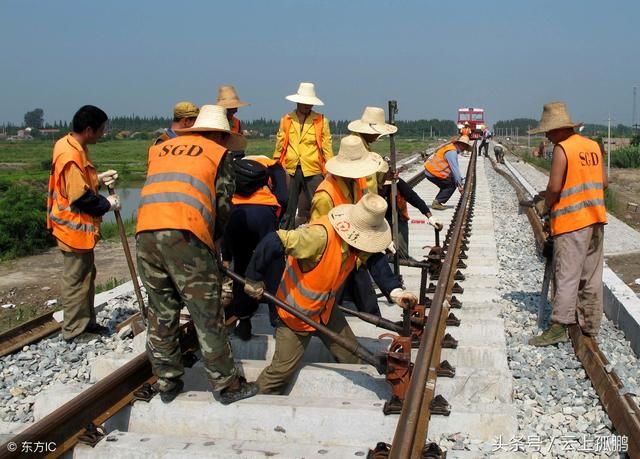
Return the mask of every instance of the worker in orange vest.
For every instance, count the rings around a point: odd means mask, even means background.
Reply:
[[[327,215],[334,207],[344,204],[354,204],[370,191],[367,178],[374,176],[384,161],[379,155],[368,150],[364,141],[359,135],[349,135],[341,139],[339,153],[326,163],[327,175],[317,189],[312,200],[310,222],[315,221]],[[376,294],[371,282],[371,277],[365,265],[358,263],[356,268],[352,272],[344,285],[344,289],[350,296],[359,311],[381,316]],[[385,258],[380,254],[381,269],[389,268]],[[342,304],[343,292],[339,292],[337,301]],[[370,260],[371,264],[376,262],[377,255]]]
[[[54,147],[51,171],[48,188],[47,217],[47,227],[55,238],[64,258],[64,272],[62,278],[61,302],[64,311],[62,331],[63,338],[67,341],[87,341],[109,332],[108,328],[97,324],[94,306],[95,276],[94,248],[100,237],[100,218],[106,213],[121,208],[118,195],[102,196],[98,193],[99,185],[111,186],[119,176],[115,170],[110,170],[98,175],[89,155],[88,145],[94,144],[103,136],[108,119],[107,114],[98,107],[87,105],[80,108],[75,114],[72,121],[72,132],[57,141]]]
[[[231,128],[231,132],[238,134],[243,134],[240,120],[235,115],[239,108],[251,105],[250,104],[241,100],[240,99],[233,85],[221,85],[218,90],[218,95],[216,104],[227,109],[227,117]],[[235,151],[231,154],[236,158],[244,156],[244,150],[240,151]]]
[[[233,270],[243,276],[255,248],[262,238],[278,228],[279,216],[287,201],[286,173],[278,162],[265,156],[248,156],[234,161],[235,180],[236,186],[232,201],[233,207],[229,221],[225,228],[221,252],[224,266],[230,267],[233,260]],[[233,282],[231,303],[224,309],[228,326],[237,318],[234,332],[240,339],[247,341],[251,339],[252,331],[251,319],[258,307],[258,302],[244,294],[243,285],[238,282]],[[271,277],[271,285],[275,285],[279,280],[279,273]]]
[[[173,121],[171,127],[167,129],[154,141],[154,145],[157,145],[169,139],[177,137],[176,129],[182,129],[192,127],[199,112],[198,106],[188,101],[177,102],[174,108],[173,115]]]
[[[460,135],[463,136],[470,137],[472,132],[471,128],[470,127],[469,122],[464,122],[463,126],[460,130]]]
[[[314,105],[325,105],[316,95],[314,83],[302,82],[299,87],[297,93],[285,98],[297,104],[294,111],[283,116],[280,122],[273,158],[278,160],[287,171],[289,179],[289,196],[287,208],[283,216],[282,227],[290,229],[309,220],[311,201],[317,187],[324,178],[325,170],[325,164],[333,155],[331,143],[331,136],[328,119],[323,115],[312,110]]]
[[[604,226],[607,222],[607,214],[604,201],[604,192],[608,184],[602,147],[596,142],[578,134],[573,130],[581,124],[574,123],[567,112],[565,104],[561,102],[545,103],[539,127],[529,130],[530,134],[545,133],[548,140],[554,144],[552,164],[546,191],[540,193],[550,210],[550,226],[553,239],[553,256],[556,291],[552,303],[551,327],[540,335],[530,339],[528,343],[537,346],[546,346],[567,341],[567,326],[578,323],[585,335],[594,336],[598,334],[603,310],[603,287],[602,283]]]
[[[177,130],[179,136],[149,149],[147,179],[142,189],[136,229],[137,253],[139,273],[149,297],[148,318],[147,351],[163,402],[170,403],[183,388],[182,376],[184,372],[179,345],[179,322],[181,309],[186,306],[194,324],[209,382],[220,401],[226,404],[255,395],[257,388],[253,383],[249,383],[240,375],[234,362],[224,322],[224,314],[220,302],[221,277],[216,258],[214,241],[220,237],[231,211],[231,200],[234,184],[231,158],[228,151],[245,145],[244,138],[231,133],[224,107],[204,105],[191,128]]]
[[[275,296],[299,310],[315,321],[323,324],[343,337],[355,342],[355,337],[342,312],[334,307],[337,292],[355,266],[357,259],[365,261],[370,255],[384,251],[391,242],[391,231],[384,217],[387,205],[382,197],[369,193],[355,204],[344,204],[331,209],[328,215],[295,230],[280,230],[265,237],[257,247],[246,272],[248,282],[244,291],[255,298],[260,298],[265,290],[264,276],[272,270],[272,261],[287,257],[286,265]],[[282,309],[276,308],[281,321],[275,332],[276,348],[272,361],[257,379],[260,393],[273,394],[282,393],[286,385],[290,381],[315,329]],[[378,279],[379,284],[391,289],[391,296],[400,307],[410,307],[418,301],[415,295],[402,289],[398,278],[392,274],[385,279]],[[358,358],[323,336],[319,336],[339,363],[359,363]]]
[[[438,186],[440,190],[432,203],[431,209],[442,210],[447,209],[444,205],[450,198],[457,187],[461,194],[463,191],[463,180],[460,172],[457,155],[463,151],[472,149],[468,137],[461,137],[448,143],[436,150],[427,160],[424,164],[426,178],[433,183]]]
[[[442,228],[442,224],[433,216],[427,204],[402,178],[398,177],[397,180],[396,210],[398,215],[398,230],[399,240],[396,248],[399,258],[404,259],[411,259],[408,248],[409,244],[409,225],[410,217],[408,211],[408,203],[418,209],[427,219],[428,224],[436,228]],[[389,204],[391,197],[391,172],[388,164],[385,160],[379,171],[383,178],[378,181],[378,194],[384,198],[388,204],[388,209],[386,215],[387,220],[391,225],[392,219],[392,208]]]

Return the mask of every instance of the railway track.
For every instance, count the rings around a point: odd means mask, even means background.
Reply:
[[[61,324],[55,320],[53,316],[53,311],[37,317],[15,327],[1,334],[0,335],[0,357],[7,355],[21,349],[26,345],[30,344],[61,330]]]
[[[185,374],[185,392],[169,405],[161,405],[157,398],[145,403],[153,396],[145,385],[154,382],[145,354],[110,362],[114,372],[104,370],[100,381],[11,440],[16,445],[39,441],[55,442],[56,449],[39,455],[55,457],[75,446],[74,457],[111,457],[115,455],[183,457],[262,457],[276,455],[284,457],[345,457],[398,458],[445,457],[446,452],[438,447],[438,435],[455,433],[457,429],[486,429],[482,434],[485,441],[498,435],[513,433],[508,406],[499,405],[493,413],[489,407],[511,396],[502,363],[495,368],[483,368],[493,358],[485,354],[492,344],[465,357],[455,351],[459,341],[446,333],[447,327],[461,324],[449,311],[462,307],[463,327],[484,327],[485,313],[483,300],[464,299],[465,268],[486,254],[480,245],[472,245],[478,229],[485,225],[475,217],[477,156],[475,150],[467,169],[465,192],[459,199],[440,252],[426,263],[407,263],[403,268],[403,275],[410,288],[418,290],[425,309],[416,312],[427,319],[423,327],[414,327],[413,341],[419,346],[411,352],[411,337],[407,346],[393,348],[396,354],[409,353],[413,367],[397,367],[411,372],[411,379],[401,379],[406,386],[394,406],[399,415],[383,415],[381,402],[393,395],[384,379],[367,366],[333,364],[317,341],[312,343],[305,359],[308,363],[300,372],[293,388],[287,396],[260,396],[226,407],[214,403],[207,391],[203,369],[198,363]],[[608,367],[595,342],[571,330],[574,345],[617,431],[628,436],[631,458],[638,454],[638,410],[630,398],[620,394],[621,383]],[[249,379],[254,379],[269,359],[274,347],[264,313],[253,326],[257,336],[248,343],[233,341],[235,357],[242,360],[242,369]],[[370,325],[350,319],[351,326],[363,345],[376,351],[384,351],[390,344],[388,338],[376,339],[379,333]],[[479,402],[467,403],[467,398],[478,397],[473,385],[481,381],[504,385],[503,392],[487,395]],[[7,444],[0,446],[0,457],[34,457],[33,453],[10,452]],[[423,231],[412,237],[412,246],[434,241]],[[421,170],[407,181],[413,186],[419,186],[424,175]],[[108,420],[106,438],[100,442],[101,435],[95,428]],[[390,319],[400,319],[399,311],[390,308],[382,313]],[[192,335],[185,329],[186,350],[193,351]],[[463,456],[463,452],[449,451],[450,457]],[[462,335],[458,337],[463,349],[466,345]],[[415,219],[415,228],[420,228],[420,219]],[[484,233],[477,236],[484,241]]]

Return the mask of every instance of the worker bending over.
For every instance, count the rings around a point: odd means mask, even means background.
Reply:
[[[440,189],[433,202],[431,208],[437,210],[443,210],[447,208],[443,205],[450,199],[457,187],[461,194],[463,191],[463,180],[461,175],[457,155],[463,151],[472,149],[467,136],[462,136],[457,139],[442,146],[435,153],[430,156],[424,164],[426,178],[433,183]]]
[[[287,255],[286,266],[276,293],[277,298],[295,307],[315,321],[323,324],[343,337],[355,342],[356,338],[341,311],[334,307],[336,293],[355,267],[357,258],[365,262],[369,255],[384,251],[391,242],[391,231],[384,217],[387,205],[381,197],[368,193],[356,204],[346,204],[335,207],[328,215],[295,230],[281,230],[267,236],[257,247],[247,270],[248,283],[244,290],[256,299],[263,294],[265,287],[263,280],[271,268],[271,261]],[[282,309],[275,307],[281,321],[275,331],[276,347],[272,362],[260,375],[257,381],[260,393],[282,393],[294,373],[315,329]],[[402,290],[399,279],[392,274],[385,278],[378,277],[376,281],[390,290],[392,299],[402,307],[413,306],[417,301],[416,295]],[[360,359],[320,334],[319,336],[339,363],[357,363]]]

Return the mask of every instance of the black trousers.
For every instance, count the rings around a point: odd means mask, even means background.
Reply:
[[[309,219],[311,203],[312,198],[317,188],[324,178],[321,174],[304,177],[300,164],[298,165],[293,176],[289,176],[289,197],[287,207],[280,223],[280,228],[290,230],[298,226],[298,224],[306,223]],[[296,211],[300,222],[296,223]]]
[[[445,179],[429,176],[427,174],[427,179],[434,184],[440,188],[440,190],[434,199],[441,204],[446,203],[454,193],[457,187],[452,175]]]
[[[338,294],[336,300],[336,304],[342,304],[345,294],[349,295],[353,301],[358,311],[380,316],[381,314],[379,309],[377,297],[374,289],[372,285],[372,280],[366,266],[362,265],[357,269],[352,270],[341,290]]]
[[[488,155],[489,140],[482,140],[479,149],[479,155],[482,155],[483,153],[483,148],[484,150],[484,156],[487,157]]]

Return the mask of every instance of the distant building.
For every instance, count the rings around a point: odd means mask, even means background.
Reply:
[[[629,138],[611,138],[611,151],[615,151],[616,150],[630,145],[631,139]],[[608,142],[609,139],[605,137],[604,139],[603,137],[603,145],[605,149],[606,152],[607,148]]]

